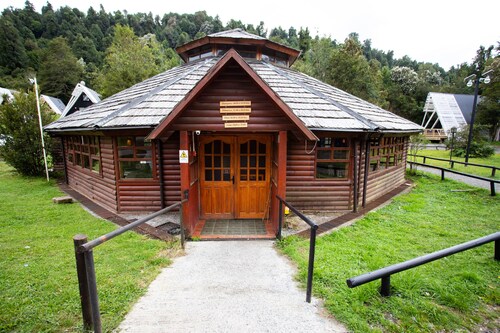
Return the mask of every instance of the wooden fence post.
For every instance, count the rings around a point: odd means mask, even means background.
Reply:
[[[79,287],[83,321],[83,325],[84,331],[88,331],[92,330],[93,325],[92,314],[92,309],[90,300],[88,282],[87,278],[85,261],[84,254],[78,251],[79,246],[84,244],[88,241],[87,236],[82,234],[78,234],[73,237],[75,252],[76,264]]]

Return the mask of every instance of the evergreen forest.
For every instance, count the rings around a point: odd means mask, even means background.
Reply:
[[[82,81],[105,97],[109,96],[147,78],[180,64],[181,60],[174,49],[182,44],[209,34],[230,29],[241,28],[249,32],[301,50],[301,57],[294,63],[293,68],[369,101],[406,118],[420,123],[427,93],[431,91],[452,93],[473,94],[473,87],[467,87],[463,79],[477,70],[493,69],[492,83],[487,87],[482,85],[480,93],[484,96],[476,121],[486,123],[492,133],[499,127],[500,71],[499,45],[478,46],[477,54],[470,54],[471,63],[462,63],[445,70],[439,65],[413,59],[407,56],[395,59],[393,51],[380,50],[372,46],[370,38],[361,42],[357,33],[353,32],[340,41],[324,36],[313,36],[307,27],[265,27],[264,22],[260,22],[256,25],[233,19],[226,23],[201,11],[191,14],[166,13],[160,16],[152,13],[129,13],[125,11],[107,12],[102,5],[97,9],[90,6],[85,13],[76,8],[66,6],[55,9],[48,1],[39,13],[30,2],[26,0],[24,8],[5,8],[0,18],[0,87],[25,91],[32,89],[28,78],[36,75],[42,93],[59,98],[67,103],[76,84]]]

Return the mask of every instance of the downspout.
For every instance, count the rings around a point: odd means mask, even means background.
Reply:
[[[69,184],[67,168],[66,158],[66,154],[64,142],[64,136],[61,136],[61,137],[62,155],[64,171],[64,177],[66,186],[67,185]]]
[[[158,157],[159,175],[160,191],[160,195],[161,207],[162,209],[166,207],[165,203],[164,182],[163,160],[163,144],[161,139],[162,138],[158,139],[157,147],[158,151]]]
[[[373,132],[366,134],[365,145],[365,158],[363,186],[362,206],[364,209],[366,205],[367,187],[368,176],[369,166],[370,144],[370,139],[374,132]]]
[[[358,165],[357,150],[358,152],[357,145],[358,140],[354,140],[353,144],[354,146],[354,158],[353,156],[354,161],[354,165],[353,169],[354,173],[354,181],[353,188],[354,192],[353,197],[354,202],[353,203],[353,212],[357,212],[358,200]]]

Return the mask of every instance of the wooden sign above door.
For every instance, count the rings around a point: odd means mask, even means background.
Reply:
[[[246,128],[248,125],[249,115],[251,112],[251,101],[220,101],[220,112],[222,115],[222,119],[224,122],[224,128]]]

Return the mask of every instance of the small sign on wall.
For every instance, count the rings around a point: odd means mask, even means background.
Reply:
[[[188,150],[179,150],[179,163],[183,164],[188,163],[189,163]]]

